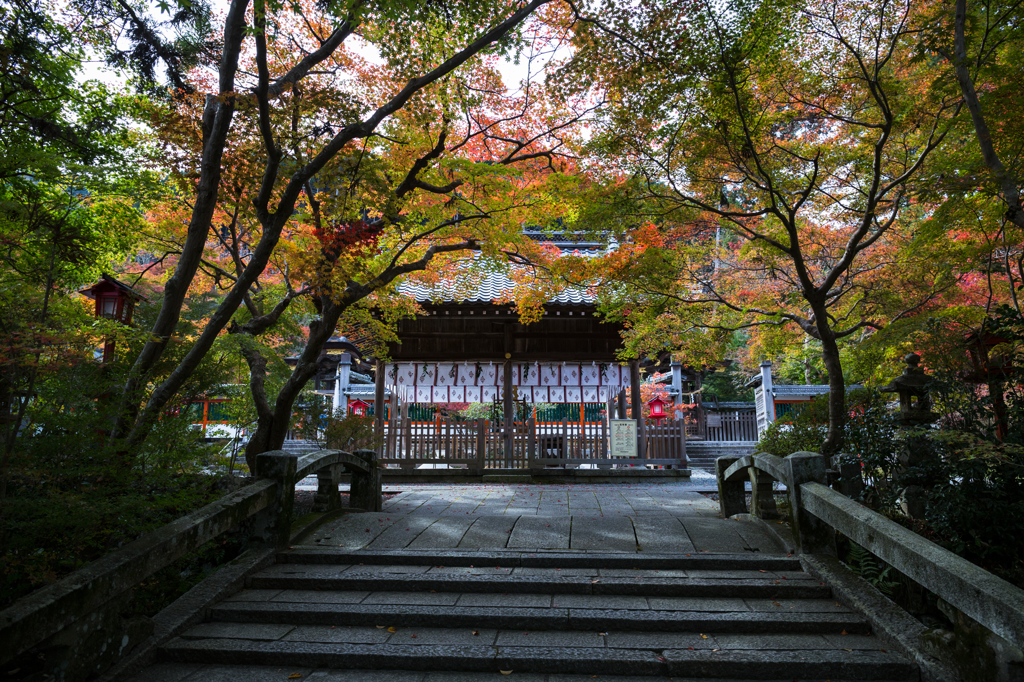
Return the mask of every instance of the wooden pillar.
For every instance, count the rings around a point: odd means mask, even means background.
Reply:
[[[621,389],[618,394],[617,399],[617,419],[627,419],[626,400],[625,390]]]
[[[514,415],[514,404],[512,392],[512,363],[510,359],[506,359],[504,363],[503,390],[503,413],[504,417],[503,432],[504,455],[505,467],[512,467],[512,462],[514,439],[513,429]]]
[[[644,459],[646,455],[645,450],[646,441],[645,426],[642,408],[643,404],[640,392],[640,382],[639,359],[630,361],[631,400],[632,418],[636,420],[637,426],[637,436],[638,442],[637,453],[639,459]]]
[[[375,369],[374,428],[375,435],[378,442],[382,441],[384,430],[384,417],[386,410],[384,402],[385,384],[385,365],[383,361],[377,360]]]

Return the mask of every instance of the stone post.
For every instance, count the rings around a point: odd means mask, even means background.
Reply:
[[[791,524],[799,553],[836,555],[836,550],[834,532],[828,524],[807,512],[802,503],[800,486],[805,483],[814,482],[825,484],[827,468],[825,458],[820,454],[808,452],[796,452],[784,458],[786,481],[791,508]]]
[[[736,514],[747,513],[747,508],[745,496],[745,482],[741,480],[728,483],[724,481],[724,472],[741,458],[734,456],[723,456],[716,459],[715,467],[716,477],[718,486],[720,507],[722,517],[727,518]]]
[[[760,368],[762,380],[762,387],[764,399],[764,406],[766,418],[766,424],[771,425],[776,419],[773,379],[772,376],[772,362],[761,362]]]
[[[353,468],[351,472],[350,497],[350,506],[370,512],[378,512],[382,510],[382,472],[378,465],[378,454],[372,450],[357,450],[353,454],[366,462],[368,472]]]
[[[318,489],[314,499],[313,512],[324,512],[333,511],[341,508],[341,500],[339,488],[341,475],[343,467],[339,465],[332,465],[317,471]]]
[[[256,469],[257,477],[273,479],[278,482],[277,495],[274,503],[257,520],[255,532],[267,544],[273,543],[280,547],[289,543],[295,490],[298,455],[278,450],[257,455]]]
[[[778,509],[775,501],[773,484],[774,480],[767,473],[752,467],[748,470],[751,483],[752,496],[750,508],[751,513],[761,519],[775,519],[779,517]]]

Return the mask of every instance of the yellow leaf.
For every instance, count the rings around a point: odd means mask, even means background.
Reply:
[[[396,628],[394,627],[389,627],[388,626],[387,631],[391,633],[395,633],[396,632]]]
[[[288,679],[300,679],[302,678],[302,674],[298,673],[293,673],[288,676]]]
[[[700,637],[703,639],[708,639],[708,636],[704,634],[700,634]]]
[[[513,671],[511,670],[506,671],[504,670],[500,670],[502,671],[498,671],[503,675],[511,675]]]

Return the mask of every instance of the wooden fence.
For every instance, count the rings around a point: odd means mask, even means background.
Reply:
[[[752,412],[710,412],[701,410],[689,416],[686,428],[689,439],[707,441],[758,441],[756,414]]]
[[[392,420],[385,423],[383,462],[387,465],[398,465],[403,468],[429,467],[441,465],[452,468],[502,468],[525,469],[534,467],[596,465],[600,468],[645,465],[685,467],[685,436],[682,422],[670,422],[659,425],[651,421],[647,422],[646,454],[636,459],[610,458],[608,443],[608,426],[606,420],[582,423],[577,421],[539,422],[532,420],[513,423],[510,434],[505,434],[501,424],[486,420],[463,421],[439,417],[432,421]]]

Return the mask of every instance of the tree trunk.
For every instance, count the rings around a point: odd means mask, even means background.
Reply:
[[[256,429],[246,446],[245,455],[250,471],[254,471],[256,456],[260,453],[278,449],[282,447],[290,425],[294,403],[309,380],[316,374],[318,358],[325,344],[333,334],[341,314],[353,301],[344,298],[338,303],[331,302],[329,296],[324,296],[323,313],[320,320],[315,320],[311,323],[307,343],[291,375],[279,393],[272,411],[268,407],[265,414],[260,410]],[[250,381],[251,388],[255,388],[255,382]]]
[[[829,423],[826,438],[822,445],[822,454],[829,457],[835,454],[842,445],[843,437],[843,428],[847,419],[845,396],[845,384],[838,345],[826,323],[817,323],[822,336],[822,357],[829,380]],[[816,319],[820,320],[824,319],[824,310]]]
[[[1022,210],[1018,179],[1005,167],[996,150],[994,141],[986,121],[969,67],[966,46],[966,25],[967,17],[966,0],[957,0],[956,4],[954,30],[954,68],[964,101],[970,114],[976,135],[976,139],[985,164],[998,185],[1007,208],[1005,217],[1019,227],[1024,227],[1024,210]]]

